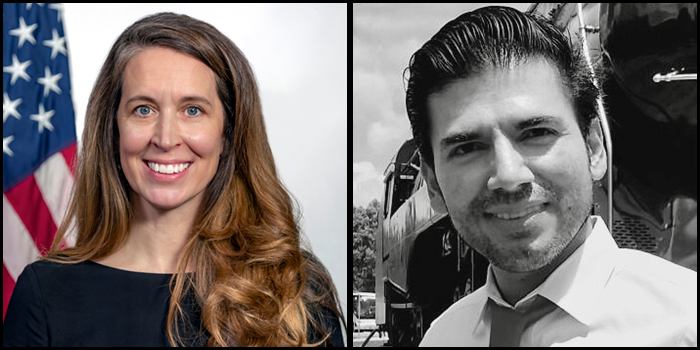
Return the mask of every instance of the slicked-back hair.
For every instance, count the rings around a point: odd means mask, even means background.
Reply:
[[[526,14],[509,7],[485,7],[461,15],[446,24],[410,58],[408,70],[409,76],[406,94],[406,104],[413,134],[423,158],[431,168],[435,168],[430,136],[430,117],[428,113],[427,100],[430,95],[439,91],[448,84],[460,79],[466,79],[487,69],[500,68],[507,69],[516,67],[532,59],[544,59],[555,67],[559,73],[563,86],[569,94],[581,132],[586,140],[591,122],[597,116],[596,101],[599,91],[595,86],[582,54],[574,48],[567,36],[543,18],[536,15]]]

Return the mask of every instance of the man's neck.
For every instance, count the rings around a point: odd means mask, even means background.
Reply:
[[[504,300],[513,306],[524,297],[547,279],[551,273],[583,244],[592,230],[592,220],[589,216],[584,222],[576,234],[562,252],[555,257],[550,263],[534,271],[522,272],[511,272],[500,269],[492,265],[492,268],[497,286]]]

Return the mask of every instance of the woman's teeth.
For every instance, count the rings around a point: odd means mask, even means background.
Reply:
[[[161,165],[151,162],[147,162],[149,168],[154,171],[165,174],[169,174],[178,173],[188,168],[191,163],[186,163],[174,165],[173,164],[165,165]]]

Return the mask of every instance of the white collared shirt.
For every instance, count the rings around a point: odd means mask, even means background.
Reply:
[[[635,250],[618,248],[602,219],[593,215],[594,226],[586,241],[541,284],[516,304],[516,309],[530,302],[533,297],[539,294],[554,302],[558,308],[534,323],[523,332],[520,346],[697,346],[697,273],[651,254]],[[511,307],[501,296],[489,265],[486,285],[455,303],[434,321],[419,346],[489,346],[491,320],[487,300],[491,298],[500,305]]]

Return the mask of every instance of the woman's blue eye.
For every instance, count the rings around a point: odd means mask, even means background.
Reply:
[[[152,109],[147,106],[144,105],[136,107],[134,111],[138,114],[142,116],[146,116],[152,112]],[[186,114],[189,116],[196,116],[203,112],[200,107],[196,107],[192,106],[194,107],[188,107],[186,110]]]
[[[199,113],[197,111],[201,112],[201,109],[198,107],[188,107],[186,110],[188,116],[195,116]],[[193,114],[189,113],[191,112],[195,114]]]
[[[137,113],[143,116],[148,115],[150,112],[151,108],[147,106],[138,106],[136,109]]]

